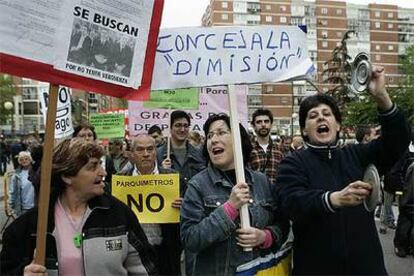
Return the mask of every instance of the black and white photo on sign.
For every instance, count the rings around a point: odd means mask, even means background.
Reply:
[[[68,61],[73,63],[90,67],[114,74],[130,77],[135,45],[135,40],[132,38],[106,28],[95,25],[83,20],[75,18],[73,22],[73,26],[70,41],[68,55]]]

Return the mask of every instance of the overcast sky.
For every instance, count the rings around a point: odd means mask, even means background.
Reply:
[[[208,4],[210,0],[165,0],[163,15],[162,24],[162,28],[171,27],[196,26],[201,26],[201,19]],[[398,5],[403,7],[414,8],[414,0],[398,0],[400,1],[392,0],[349,0],[345,2],[363,4],[373,3],[384,4],[394,4],[398,3]]]

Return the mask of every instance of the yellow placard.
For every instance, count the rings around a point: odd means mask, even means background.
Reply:
[[[156,175],[148,175],[130,176],[112,175],[112,195],[119,199],[131,208],[138,218],[141,223],[175,223],[179,222],[179,210],[171,206],[172,202],[179,198],[179,174],[160,174]]]

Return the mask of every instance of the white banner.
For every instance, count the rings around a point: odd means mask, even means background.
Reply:
[[[237,26],[206,28],[177,28],[160,30],[152,84],[152,90],[195,87],[229,84],[242,84],[266,82],[277,82],[304,77],[315,69],[307,54],[307,44],[306,33],[297,26],[265,26]]]
[[[208,117],[212,114],[219,113],[225,113],[229,115],[229,108],[228,101],[227,86],[218,86],[214,87],[205,87],[200,89],[199,104],[199,110],[186,110],[191,118],[191,123],[190,130],[198,131],[203,135],[203,126]],[[132,137],[142,133],[147,133],[148,129],[154,124],[159,126],[163,131],[164,136],[169,133],[169,113],[172,112],[167,109],[145,109],[143,106],[143,102],[129,101],[128,104],[129,126],[129,136]],[[246,85],[236,86],[238,112],[240,121],[247,130],[248,124],[247,95],[248,88]]]
[[[60,86],[58,94],[58,102],[56,115],[55,130],[55,138],[58,139],[67,137],[72,135],[74,131],[72,122],[71,109],[71,92],[70,88]],[[44,123],[46,126],[47,110],[48,106],[49,90],[49,86],[46,86],[39,88],[40,109],[44,119]]]

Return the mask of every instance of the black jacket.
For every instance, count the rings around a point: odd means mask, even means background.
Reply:
[[[407,147],[409,142],[409,127],[403,115],[399,110],[394,108],[391,112],[379,116],[383,133],[381,137],[367,144],[348,145],[342,148],[334,146],[316,147],[311,145],[306,149],[287,156],[281,163],[277,180],[277,184],[279,205],[293,222],[294,244],[294,262],[293,274],[320,275],[382,275],[386,274],[381,245],[377,233],[373,212],[367,212],[362,204],[353,207],[334,209],[329,200],[329,194],[342,189],[352,182],[363,179],[364,172],[368,165],[372,163],[378,168],[380,174],[386,173],[399,158]]]
[[[148,273],[153,275],[156,270],[154,263],[154,252],[148,241],[133,212],[124,204],[112,196],[104,195],[93,198],[88,202],[88,206],[92,210],[82,229],[83,237],[82,247],[84,263],[85,275],[105,275],[113,273],[119,275]],[[3,247],[0,256],[0,275],[23,275],[23,270],[32,260],[36,242],[37,208],[34,208],[18,218],[5,231],[3,237]],[[48,270],[58,270],[58,265],[56,242],[52,233],[55,229],[54,218],[54,207],[49,208],[46,249],[46,260],[45,264]],[[114,240],[121,244],[121,248],[107,248]],[[51,200],[53,207],[56,200]],[[98,250],[98,248],[105,248],[108,250]],[[129,254],[124,254],[126,249]]]

